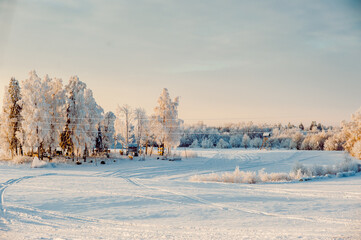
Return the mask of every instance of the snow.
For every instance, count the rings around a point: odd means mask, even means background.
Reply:
[[[34,168],[41,168],[46,166],[47,164],[47,162],[42,160],[38,160],[40,159],[38,157],[34,157],[33,162],[32,160],[31,167]]]
[[[201,149],[187,150],[188,156],[199,156],[172,162],[159,160],[153,158],[142,161],[119,159],[115,162],[111,159],[104,165],[95,165],[88,163],[77,165],[56,164],[54,168],[31,168],[29,163],[18,165],[4,161],[0,163],[0,239],[7,239],[296,239],[360,239],[361,235],[361,173],[350,174],[340,177],[316,178],[309,181],[273,182],[252,184],[234,183],[196,182],[189,181],[190,176],[217,173],[232,172],[238,166],[241,171],[259,172],[263,168],[265,173],[290,172],[297,161],[310,169],[315,165],[337,165],[344,161],[346,155],[340,152],[274,150],[270,151],[262,150],[216,149],[207,150]],[[177,149],[178,155],[184,155],[185,149]]]

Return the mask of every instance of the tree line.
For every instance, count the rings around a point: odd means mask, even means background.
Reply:
[[[153,114],[148,116],[143,108],[132,108],[128,105],[118,106],[116,113],[110,112],[105,113],[102,107],[97,103],[90,88],[76,76],[72,76],[65,86],[60,78],[50,78],[47,74],[41,79],[35,71],[31,71],[28,78],[20,83],[15,78],[11,78],[9,85],[5,87],[0,126],[0,143],[4,151],[12,158],[17,155],[31,155],[35,153],[40,157],[46,155],[50,158],[59,154],[59,148],[62,155],[85,158],[89,155],[108,151],[111,147],[120,143],[122,147],[127,148],[130,143],[136,143],[138,148],[156,145],[162,146],[169,151],[180,144],[182,120],[178,118],[178,112],[179,98],[172,100],[167,89],[163,89]]]
[[[90,155],[105,153],[113,146],[119,146],[126,149],[133,143],[138,149],[144,148],[144,153],[152,152],[153,146],[160,146],[162,156],[166,148],[169,154],[174,147],[216,148],[259,148],[263,145],[268,148],[280,148],[304,150],[346,150],[356,157],[361,158],[361,108],[354,113],[350,122],[342,122],[341,127],[337,128],[324,126],[313,121],[309,127],[305,127],[302,123],[297,126],[290,124],[284,126],[280,124],[259,124],[247,123],[227,124],[217,127],[208,126],[202,123],[188,126],[184,126],[182,120],[178,116],[179,98],[171,99],[167,88],[163,89],[152,114],[148,116],[144,108],[133,108],[126,104],[117,107],[116,112],[104,112],[103,108],[97,103],[90,88],[76,76],[72,76],[65,86],[60,78],[50,78],[47,74],[41,79],[35,71],[31,71],[28,78],[20,82],[13,77],[5,88],[2,111],[0,117],[0,144],[2,149],[12,158],[17,155],[32,155],[36,152],[39,157],[46,155],[50,158],[58,154],[74,157],[81,157],[85,158]]]
[[[253,122],[241,123],[232,123],[217,127],[213,126],[208,126],[200,122],[200,123],[184,127],[184,133],[180,142],[180,147],[203,148],[259,148],[263,147],[277,149],[282,148],[287,149],[308,150],[347,151],[356,157],[361,158],[361,108],[352,115],[350,122],[343,121],[340,127],[325,126],[320,123],[313,121],[309,127],[305,127],[301,122],[298,126],[289,123],[288,125],[276,124],[254,124]]]

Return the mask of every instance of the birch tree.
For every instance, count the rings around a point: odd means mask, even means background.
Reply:
[[[178,97],[173,100],[172,101],[169,95],[168,89],[164,88],[158,100],[158,106],[154,108],[155,113],[152,119],[155,123],[155,128],[159,145],[164,146],[164,149],[168,147],[168,151],[169,155],[172,147],[176,147],[179,145],[181,137],[181,126],[183,121],[178,118],[178,113],[179,99]],[[164,155],[164,151],[160,154]]]
[[[122,106],[118,106],[117,111],[117,115],[115,127],[116,132],[118,141],[120,141],[122,145],[122,149],[125,146],[127,150],[131,139],[133,127],[133,112],[130,106],[126,104]]]
[[[50,111],[50,106],[46,99],[46,94],[50,91],[49,80],[47,74],[42,81],[34,71],[30,71],[29,78],[23,81],[23,96],[21,102],[23,107],[21,113],[23,119],[23,127],[26,141],[25,142],[26,147],[32,151],[36,148],[39,157],[42,158],[43,149],[46,142],[50,141],[50,118],[51,120]]]

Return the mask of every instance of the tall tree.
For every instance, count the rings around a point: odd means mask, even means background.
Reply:
[[[16,154],[22,153],[22,149],[21,140],[19,137],[21,132],[22,122],[21,114],[22,108],[20,103],[21,101],[21,93],[19,83],[15,78],[11,78],[9,86],[5,87],[5,92],[3,100],[3,105],[1,117],[0,134],[0,141],[5,151],[10,152],[11,158]]]
[[[102,143],[105,151],[109,150],[111,146],[114,142],[115,129],[114,125],[116,117],[114,113],[112,112],[107,112],[105,115],[101,125],[102,139]]]
[[[101,123],[103,119],[103,115],[102,115],[104,111],[96,102],[93,96],[92,90],[88,89],[86,89],[84,94],[85,102],[85,107],[84,111],[87,113],[83,122],[87,124],[87,128],[86,132],[87,134],[87,138],[84,138],[84,158],[88,154],[88,150],[89,151],[95,147],[99,127],[101,127]]]
[[[169,95],[168,89],[164,88],[158,100],[158,106],[154,108],[155,113],[152,119],[155,123],[156,128],[157,132],[156,133],[158,141],[158,144],[164,146],[164,148],[168,148],[168,153],[170,153],[171,148],[179,145],[181,137],[181,126],[183,122],[182,120],[178,118],[178,113],[179,99],[178,97],[173,100],[172,101]],[[164,154],[164,152],[161,153]]]
[[[133,111],[129,105],[126,104],[122,106],[118,106],[117,111],[117,117],[115,125],[116,135],[117,133],[117,139],[121,142],[122,148],[125,146],[127,150],[131,140],[133,128],[133,122],[134,118],[133,115]]]
[[[148,136],[148,118],[144,109],[140,108],[136,108],[134,111],[135,129],[135,133],[136,141],[138,148],[142,146],[143,144],[147,144]]]
[[[23,108],[21,112],[23,119],[23,126],[26,140],[24,145],[33,151],[36,147],[39,157],[42,158],[42,154],[44,149],[44,144],[49,141],[50,137],[50,121],[51,117],[50,112],[50,106],[46,99],[46,95],[50,90],[48,76],[46,75],[43,80],[39,78],[35,71],[30,71],[29,78],[23,81],[23,93],[22,104]]]
[[[49,111],[50,117],[49,121],[50,125],[48,141],[45,143],[45,147],[51,156],[59,145],[60,141],[61,133],[66,123],[66,104],[65,91],[63,87],[62,80],[57,78],[51,79],[46,76],[44,80],[45,82],[46,80],[49,87],[49,91],[45,93],[46,101],[50,105]]]
[[[84,92],[86,88],[86,84],[79,80],[78,76],[74,76],[70,78],[69,83],[65,86],[66,94],[66,104],[67,106],[66,111],[66,115],[67,121],[64,130],[62,134],[61,143],[62,148],[74,157],[75,154],[78,157],[84,154],[85,147],[84,143],[90,141],[86,138],[88,138],[87,132],[89,128],[88,124],[86,122],[86,116],[87,116]]]

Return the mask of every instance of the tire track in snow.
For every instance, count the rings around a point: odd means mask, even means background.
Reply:
[[[53,173],[49,173],[47,174],[31,176],[26,176],[18,178],[13,179],[9,179],[9,180],[3,183],[1,183],[0,192],[0,217],[2,224],[0,227],[5,228],[5,226],[8,222],[6,215],[6,209],[4,206],[5,200],[4,202],[5,193],[6,189],[10,186],[14,184],[16,184],[24,180],[35,178],[43,176],[56,175]]]

